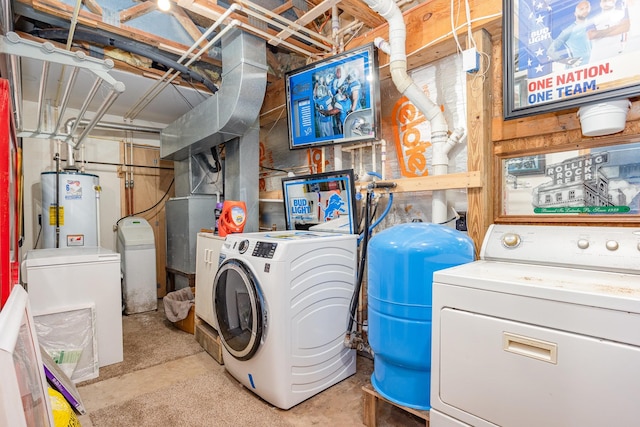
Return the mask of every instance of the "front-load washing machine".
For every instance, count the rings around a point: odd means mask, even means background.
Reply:
[[[355,286],[357,259],[357,235],[309,232],[305,231],[278,231],[228,235],[220,251],[220,265],[213,284],[213,296],[217,326],[223,346],[224,365],[228,372],[250,390],[268,402],[282,409],[288,409],[356,373],[356,352],[343,346],[348,323],[350,303]]]

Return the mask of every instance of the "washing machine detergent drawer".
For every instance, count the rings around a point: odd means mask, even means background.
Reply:
[[[473,425],[484,424],[480,419],[495,425],[524,427],[611,426],[636,426],[640,421],[640,348],[633,346],[539,326],[444,307],[440,314],[440,397],[445,404],[460,409],[479,418]]]

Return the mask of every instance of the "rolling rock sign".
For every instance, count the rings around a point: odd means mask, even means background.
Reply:
[[[533,189],[532,202],[535,214],[560,214],[593,213],[602,214],[625,213],[630,210],[629,206],[625,206],[626,199],[623,193],[618,193],[617,197],[609,194],[609,180],[600,168],[609,162],[609,156],[607,152],[576,157],[546,167],[545,175],[551,178],[551,182],[542,184]]]

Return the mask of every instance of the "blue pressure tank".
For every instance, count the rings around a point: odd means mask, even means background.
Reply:
[[[371,378],[372,385],[382,396],[401,405],[422,410],[430,409],[431,350],[432,324],[432,284],[434,271],[474,261],[475,254],[473,242],[467,235],[445,226],[429,223],[408,223],[391,227],[377,234],[370,240],[368,248],[368,305],[369,343],[374,353],[374,371]]]

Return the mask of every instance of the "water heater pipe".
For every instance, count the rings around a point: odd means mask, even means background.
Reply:
[[[60,164],[59,166],[60,158],[59,153],[56,153],[54,159],[56,162],[55,194],[55,244],[54,248],[59,248],[60,224],[59,196],[60,186]]]
[[[135,212],[134,197],[134,161],[133,140],[133,136],[129,142],[129,153],[130,151],[129,160],[130,165],[129,168],[129,194],[128,192],[130,210],[129,214],[133,214]],[[125,152],[126,150],[126,144],[125,146]]]
[[[333,5],[331,9],[331,22],[332,30],[331,34],[334,41],[334,53],[338,53],[335,48],[339,43],[340,38],[339,37],[340,22],[339,15],[339,11],[337,5]]]
[[[101,187],[98,185],[94,186],[94,187],[96,202],[96,245],[100,247],[100,240],[101,236],[100,231],[100,197]]]
[[[391,77],[399,92],[408,98],[431,124],[431,139],[433,150],[433,158],[432,163],[434,175],[440,175],[447,174],[449,161],[448,154],[452,146],[460,140],[459,134],[465,131],[457,131],[453,133],[457,136],[452,139],[448,137],[448,126],[440,107],[431,100],[415,83],[407,73],[407,63],[405,47],[406,37],[406,28],[401,10],[393,0],[365,0],[366,4],[384,18],[389,24],[389,39],[388,43],[378,37],[375,42],[380,49],[389,53],[390,58],[389,65]],[[432,223],[444,223],[447,219],[447,203],[445,190],[433,190]]]
[[[85,173],[85,153],[86,145],[82,143],[80,151],[81,152],[80,161],[80,172]]]
[[[67,167],[64,168],[67,169],[77,169],[76,164],[75,166],[74,149],[73,144],[67,144]],[[72,128],[74,124],[74,120],[70,119],[65,122],[65,128],[67,133],[70,134]]]

